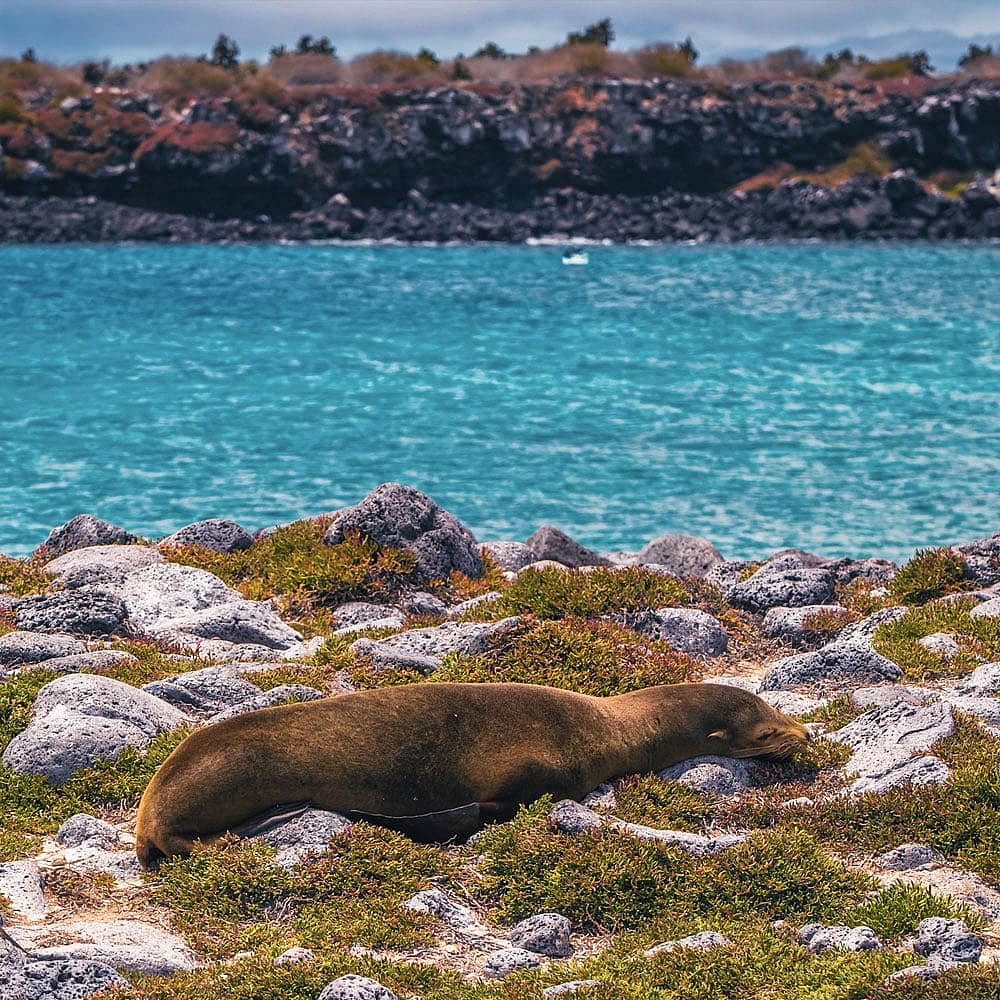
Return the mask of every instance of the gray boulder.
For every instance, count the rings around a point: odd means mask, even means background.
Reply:
[[[881,868],[891,871],[911,871],[931,867],[935,867],[945,864],[945,857],[928,845],[913,843],[905,843],[879,856],[877,862]]]
[[[447,616],[451,619],[458,619],[467,612],[482,605],[494,603],[502,598],[503,595],[498,591],[491,591],[466,600],[455,605],[448,609]]]
[[[436,617],[444,617],[447,612],[447,605],[437,597],[425,591],[415,591],[405,596],[400,603],[401,610],[410,615]]]
[[[55,583],[65,588],[108,585],[120,585],[128,575],[150,565],[164,562],[164,556],[153,547],[140,545],[97,545],[68,552],[46,563],[42,568],[43,572],[54,579]]]
[[[844,767],[843,772],[857,776],[848,791],[857,794],[868,792],[878,793],[907,784],[920,784],[946,781],[951,772],[945,763],[934,756],[918,756],[940,740],[952,735],[955,725],[950,707],[943,703],[915,706],[899,702],[869,711],[839,730],[828,735],[828,739],[845,744],[853,750],[852,757]]]
[[[865,686],[854,691],[851,696],[851,703],[854,708],[864,710],[883,707],[900,703],[915,706],[931,704],[941,700],[939,693],[931,689],[908,685],[891,685]]]
[[[483,574],[483,562],[474,536],[456,517],[440,507],[430,498],[417,490],[395,483],[386,483],[368,494],[357,506],[345,509],[325,533],[324,542],[329,545],[339,544],[351,532],[356,532],[383,546],[407,550],[415,554],[418,574],[425,580],[441,579],[447,580],[453,569],[475,579]]]
[[[78,639],[69,635],[55,635],[19,630],[0,635],[0,667],[12,667],[40,663],[52,659],[85,653],[87,647]]]
[[[817,699],[808,697],[795,692],[780,690],[760,692],[760,697],[773,707],[789,715],[800,716],[808,714],[821,707],[826,703],[826,699]]]
[[[339,977],[327,985],[319,995],[318,1000],[398,1000],[397,995],[372,978],[350,974]]]
[[[947,695],[942,698],[954,709],[977,717],[988,725],[995,727],[1000,726],[1000,699],[993,697],[953,695]]]
[[[860,621],[849,624],[838,634],[838,641],[845,643],[862,644],[870,645],[877,631],[882,625],[897,621],[908,613],[910,608],[899,606],[879,610]]]
[[[871,928],[863,925],[852,927],[844,925],[832,926],[825,926],[818,924],[809,924],[801,928],[796,939],[814,954],[821,954],[830,950],[857,952],[880,950],[884,947]]]
[[[868,645],[843,641],[838,639],[819,650],[795,655],[774,662],[760,683],[760,691],[805,688],[825,693],[849,689],[868,684],[897,681],[902,677],[902,672],[896,664],[876,653]]]
[[[96,961],[31,961],[12,972],[9,983],[5,984],[3,996],[24,1000],[82,1000],[116,987],[129,987],[129,983],[110,966]]]
[[[147,975],[166,976],[195,969],[194,953],[179,937],[152,924],[136,920],[125,919],[112,921],[94,920],[77,920],[51,924],[32,936],[42,942],[55,939],[61,943],[31,948],[30,961],[71,961],[98,962],[115,968],[139,972]]]
[[[838,584],[847,584],[856,579],[864,579],[875,583],[886,584],[890,582],[898,571],[898,566],[894,563],[885,559],[870,558],[862,560],[845,558],[824,562],[824,567],[834,572]]]
[[[142,690],[184,710],[215,713],[247,701],[261,694],[261,689],[247,681],[235,667],[208,667],[143,685]]]
[[[77,813],[62,823],[55,836],[56,842],[68,848],[86,846],[109,850],[118,845],[120,838],[118,829],[106,821],[85,813]]]
[[[717,549],[708,541],[698,537],[682,534],[666,534],[648,543],[639,553],[637,559],[639,564],[656,564],[665,568],[671,573],[679,577],[690,577],[703,578],[715,567],[723,563],[723,558]]]
[[[534,562],[537,557],[529,546],[519,542],[511,541],[484,542],[480,547],[481,552],[490,556],[493,561],[503,570],[510,572],[517,572]]]
[[[583,566],[611,566],[610,562],[595,552],[579,544],[563,532],[552,526],[546,525],[541,527],[527,539],[525,544],[534,556],[533,561],[549,560],[571,568],[577,568]]]
[[[960,651],[960,647],[954,635],[942,632],[937,632],[923,637],[917,642],[922,648],[941,657],[946,662],[952,660]]]
[[[159,542],[160,547],[197,547],[221,553],[230,553],[250,549],[253,544],[253,537],[237,522],[225,519],[209,519],[187,525]]]
[[[604,825],[604,819],[595,811],[573,800],[567,799],[558,802],[554,805],[548,816],[549,823],[558,831],[572,835],[577,835],[599,829]]]
[[[68,522],[52,530],[43,544],[45,551],[53,558],[73,550],[100,545],[130,545],[141,541],[138,537],[121,528],[88,514],[81,514],[73,518]]]
[[[706,582],[720,590],[727,598],[740,583],[744,574],[759,564],[749,561],[725,561],[713,567],[705,576]]]
[[[300,814],[288,820],[278,822],[259,835],[259,839],[277,850],[276,864],[289,869],[300,862],[306,855],[322,853],[326,850],[331,839],[348,831],[352,824],[348,819],[338,813],[308,807]]]
[[[664,780],[677,781],[699,792],[725,798],[733,797],[751,787],[754,765],[750,762],[742,759],[713,756],[700,756],[681,762],[658,772],[658,776]]]
[[[437,668],[444,656],[451,652],[470,655],[486,652],[495,640],[519,626],[520,618],[512,617],[493,622],[448,622],[436,627],[413,629],[379,640],[359,639],[349,647],[359,655],[371,658],[376,667],[406,667],[428,672]]]
[[[279,685],[249,699],[216,713],[207,721],[210,725],[251,712],[286,703],[319,700],[326,696],[322,692],[314,688],[298,684]]]
[[[43,889],[43,879],[38,866],[33,860],[21,860],[0,863],[0,897],[4,898],[12,911],[29,920],[39,920],[45,916],[46,906]]]
[[[404,908],[417,912],[430,914],[448,925],[457,929],[463,929],[476,926],[478,922],[473,912],[467,907],[440,889],[432,888],[417,893],[403,904]]]
[[[571,925],[568,919],[558,913],[540,913],[520,921],[511,929],[510,940],[513,947],[555,958],[571,956],[574,951],[570,939]]]
[[[487,958],[481,973],[488,978],[502,979],[518,969],[534,969],[540,967],[541,961],[537,955],[529,951],[518,948],[504,948],[491,953]]]
[[[820,638],[819,634],[805,627],[806,621],[816,615],[847,615],[847,610],[840,605],[830,604],[821,604],[796,607],[775,607],[768,610],[764,616],[761,626],[762,633],[769,638],[782,639],[796,646],[806,645]]]
[[[978,962],[982,949],[982,940],[976,935],[971,933],[963,921],[938,917],[930,917],[920,922],[916,939],[913,944],[914,952],[936,964],[974,963]]]
[[[143,747],[156,735],[187,721],[187,717],[172,706],[144,692],[100,675],[70,674],[55,679],[41,689],[36,699],[33,719],[27,727],[13,738],[3,754],[3,765],[19,773],[42,775],[55,784],[63,784],[78,770],[101,760],[115,760],[127,746]]]
[[[195,612],[224,605],[244,602],[244,597],[211,573],[194,567],[171,563],[163,563],[138,570],[127,577],[119,593],[128,611],[130,621],[142,630],[150,631]]]
[[[44,669],[60,673],[99,672],[111,670],[122,665],[138,663],[138,658],[133,655],[122,650],[108,649],[103,649],[45,660],[43,664]]]
[[[340,628],[353,626],[374,627],[380,627],[383,622],[389,621],[398,622],[397,627],[402,625],[405,616],[398,608],[366,602],[349,602],[341,605],[334,609],[333,614]]]
[[[834,595],[835,576],[830,570],[818,568],[792,569],[782,568],[778,565],[766,565],[746,580],[734,586],[728,595],[729,603],[746,610],[761,613],[775,607],[794,607],[829,603]]]
[[[1000,532],[996,532],[992,537],[981,539],[953,547],[956,551],[962,555],[970,572],[980,586],[985,587],[991,587],[1000,582]]]
[[[186,647],[200,648],[201,640],[220,640],[234,644],[261,647],[265,650],[287,650],[302,641],[302,635],[284,623],[267,603],[242,600],[183,614],[175,618],[162,620],[152,627],[147,627],[148,633],[156,638]],[[250,655],[259,656],[258,649]]]
[[[274,964],[279,966],[286,965],[294,965],[309,962],[315,958],[315,953],[310,949],[296,946],[292,946],[274,959]]]
[[[608,827],[641,840],[660,843],[678,847],[686,852],[699,857],[712,856],[744,842],[747,838],[747,834],[722,834],[710,837],[680,831],[664,830],[616,820],[609,823]]]
[[[644,957],[652,958],[662,954],[668,954],[680,950],[709,951],[718,947],[730,946],[731,942],[723,935],[714,931],[704,931],[680,939],[662,942],[644,951]]]
[[[711,615],[699,609],[664,607],[656,610],[652,616],[657,626],[651,631],[655,637],[667,641],[674,650],[694,655],[713,657],[724,654],[727,650],[728,640],[727,633],[721,623]]]
[[[956,686],[955,691],[960,694],[970,696],[988,696],[1000,693],[1000,661],[981,665],[965,676],[960,679]]]
[[[984,618],[1000,618],[1000,596],[984,602],[971,609],[970,616],[977,619]]]
[[[17,620],[20,628],[29,631],[51,633],[64,633],[88,636],[107,636],[123,633],[127,612],[122,601],[114,595],[92,587],[83,587],[50,594],[30,597],[20,602],[17,609]]]

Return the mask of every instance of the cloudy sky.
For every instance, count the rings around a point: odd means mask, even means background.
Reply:
[[[676,40],[691,35],[707,63],[726,55],[744,55],[796,44],[824,50],[835,42],[877,39],[866,50],[872,55],[889,54],[913,41],[927,48],[944,69],[959,40],[990,40],[1000,37],[1000,4],[992,0],[761,0],[0,0],[0,54],[15,54],[32,45],[42,58],[57,62],[106,57],[119,61],[136,61],[167,53],[195,54],[207,51],[218,32],[225,32],[237,40],[245,57],[262,58],[273,44],[293,42],[300,34],[329,35],[343,58],[379,47],[413,51],[425,44],[443,56],[472,51],[489,39],[509,50],[522,51],[532,44],[546,47],[562,40],[567,32],[604,17],[612,17],[617,37],[613,47],[633,48],[658,40]]]

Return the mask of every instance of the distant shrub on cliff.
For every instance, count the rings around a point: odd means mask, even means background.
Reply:
[[[187,100],[200,96],[219,96],[227,92],[236,80],[235,72],[197,59],[166,57],[152,63],[138,82],[140,88],[154,92],[167,101]]]
[[[320,54],[296,54],[282,55],[272,58],[265,71],[273,78],[288,86],[313,86],[340,83],[344,78],[344,66],[335,56]]]
[[[416,56],[393,51],[380,50],[354,58],[350,65],[350,77],[352,82],[361,84],[376,85],[400,83],[429,78],[440,79],[441,75],[438,70],[438,62],[428,50],[423,50]]]
[[[586,27],[580,32],[570,32],[567,36],[566,45],[598,45],[606,49],[614,39],[615,35],[610,18],[605,18]]]
[[[914,53],[905,53],[890,59],[881,60],[871,63],[864,71],[865,80],[876,81],[906,76],[927,76],[933,68],[930,63],[928,54],[922,50]]]
[[[651,77],[686,76],[691,72],[698,57],[698,53],[689,38],[679,45],[668,43],[656,43],[639,50],[635,55],[636,64],[642,76]]]

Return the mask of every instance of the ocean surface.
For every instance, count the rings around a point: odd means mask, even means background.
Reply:
[[[189,246],[0,247],[0,553],[26,554],[67,518],[86,511],[151,537],[204,517],[232,517],[251,529],[352,504],[381,481],[401,481],[428,492],[483,539],[521,539],[550,522],[596,549],[633,549],[667,531],[709,537],[727,557],[762,556],[787,545],[827,554],[906,558],[917,547],[979,538],[1000,529],[1000,248],[993,246],[769,246],[591,247],[588,267],[565,267],[553,247]]]

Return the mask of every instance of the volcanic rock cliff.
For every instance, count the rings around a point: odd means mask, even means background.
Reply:
[[[195,100],[178,109],[152,95],[97,88],[91,96],[57,101],[43,92],[21,122],[0,125],[0,240],[371,238],[514,241],[549,235],[618,239],[875,238],[1000,237],[1000,193],[988,180],[1000,163],[1000,82],[990,81],[935,82],[914,78],[863,87],[815,82],[761,82],[722,86],[703,82],[607,80],[499,87],[456,85],[431,89],[338,89],[268,102],[229,96]]]

